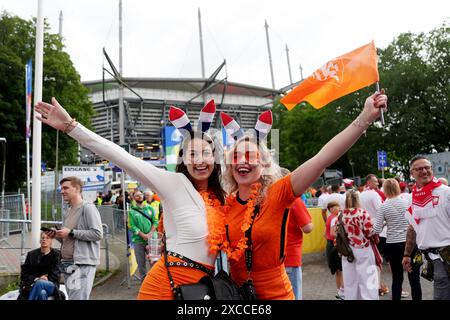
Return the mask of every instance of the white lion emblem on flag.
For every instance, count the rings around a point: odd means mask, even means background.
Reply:
[[[343,65],[341,60],[340,59],[338,60],[333,60],[328,62],[318,69],[313,73],[313,78],[318,81],[327,81],[331,79],[334,79],[337,84],[341,84],[343,81]]]

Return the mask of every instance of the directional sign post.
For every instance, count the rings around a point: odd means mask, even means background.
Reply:
[[[387,154],[386,151],[377,151],[378,167],[378,169],[382,171],[382,177],[384,180],[384,171],[388,166]]]

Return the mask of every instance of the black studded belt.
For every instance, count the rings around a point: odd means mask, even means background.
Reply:
[[[182,262],[178,261],[176,262],[166,261],[165,263],[166,267],[185,267],[197,269],[211,276],[215,275],[214,274],[214,270],[209,269],[202,265],[184,256],[177,253],[171,251],[167,251],[167,255],[175,257],[180,259],[184,261]]]

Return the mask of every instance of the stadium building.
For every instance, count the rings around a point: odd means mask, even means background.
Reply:
[[[168,113],[171,105],[181,108],[186,112],[193,125],[197,125],[200,110],[208,100],[214,99],[217,109],[212,128],[221,129],[220,111],[224,111],[236,119],[243,129],[253,128],[260,113],[272,107],[274,98],[289,88],[277,90],[215,79],[217,74],[213,74],[211,78],[123,78],[124,90],[123,96],[125,117],[124,130],[124,136],[125,144],[129,146],[130,152],[159,166],[165,166],[166,151],[170,144],[168,133],[174,131],[168,119]],[[119,82],[114,79],[83,82],[85,86],[91,90],[90,98],[94,105],[95,113],[91,121],[94,131],[105,138],[119,144]],[[88,150],[82,149],[80,155],[80,163],[85,164],[100,163],[105,160],[95,156]]]

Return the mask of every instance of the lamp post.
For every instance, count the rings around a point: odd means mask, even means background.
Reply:
[[[350,164],[352,171],[352,177],[354,178],[355,177],[354,170],[354,163],[350,158],[349,163]]]

